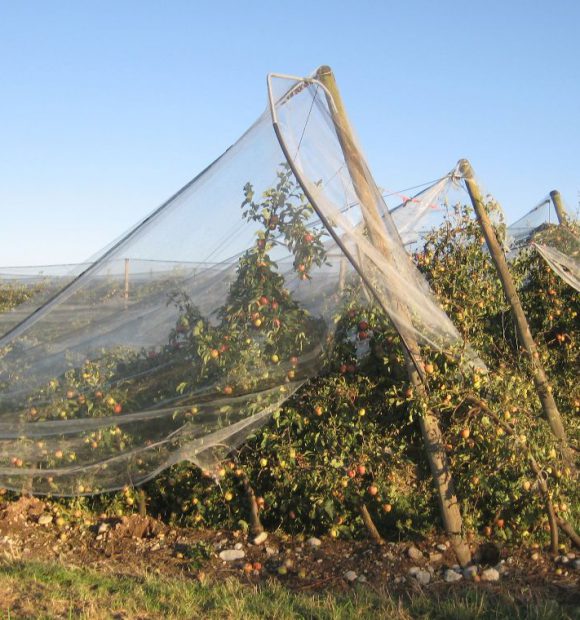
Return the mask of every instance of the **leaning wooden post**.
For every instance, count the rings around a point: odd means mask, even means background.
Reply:
[[[376,202],[377,196],[369,182],[362,156],[353,137],[342,100],[333,73],[329,67],[320,67],[316,77],[327,89],[330,97],[328,102],[334,125],[362,212],[373,244],[389,261],[393,259],[384,235],[379,233],[384,227]],[[421,430],[438,497],[443,524],[458,560],[461,565],[467,565],[471,560],[471,552],[462,535],[462,519],[438,420],[434,412],[428,410],[420,419]],[[392,322],[403,340],[407,372],[417,394],[426,399],[426,391],[417,367],[423,367],[419,346],[413,333],[396,318],[391,317]]]
[[[534,383],[541,402],[543,411],[553,433],[560,442],[565,458],[572,463],[573,461],[560,414],[555,401],[535,343],[533,338],[503,252],[490,221],[480,189],[475,179],[471,165],[467,159],[459,160],[459,169],[465,181],[472,204],[502,285],[506,299],[511,307],[518,335],[530,360]]]
[[[558,220],[559,224],[565,224],[567,219],[567,214],[562,201],[560,193],[556,190],[552,190],[550,193],[550,197],[556,213]]]

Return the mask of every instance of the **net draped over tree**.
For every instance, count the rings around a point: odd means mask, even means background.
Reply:
[[[559,218],[550,194],[522,217],[506,227],[504,213],[499,204],[489,193],[486,197],[486,206],[509,257],[513,258],[523,250],[533,249],[539,253],[556,275],[576,290],[580,292],[580,228],[577,220],[570,211],[564,210],[562,223]],[[452,227],[454,218],[458,215],[469,200],[462,185],[460,175],[454,170],[414,196],[407,199],[389,211],[407,249],[411,251],[420,251],[430,233],[445,224]]]
[[[562,212],[562,222],[557,213],[551,196],[547,196],[535,207],[507,228],[507,239],[511,250],[516,252],[526,247],[531,246],[538,252],[554,272],[570,286],[580,292],[580,227],[578,222],[569,211]]]
[[[406,252],[401,236],[365,163],[360,169],[380,218],[364,220],[356,189],[331,117],[332,98],[316,80],[269,76],[269,107],[233,146],[177,193],[104,250],[92,262],[27,310],[5,320],[0,338],[0,486],[22,491],[60,495],[90,494],[142,483],[179,461],[190,461],[209,471],[274,413],[303,383],[320,372],[332,344],[338,315],[353,296],[379,305],[399,327],[422,345],[460,355],[468,349]]]

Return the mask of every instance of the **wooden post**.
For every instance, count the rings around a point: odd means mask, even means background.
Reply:
[[[566,223],[567,218],[567,214],[565,209],[563,205],[560,193],[556,190],[552,190],[550,193],[550,197],[552,201],[558,220],[561,225]]]
[[[519,338],[530,360],[535,387],[541,402],[544,414],[554,434],[560,442],[565,457],[571,464],[573,461],[560,414],[551,391],[545,371],[542,364],[525,315],[504,255],[488,216],[484,201],[469,161],[462,159],[458,164],[464,180],[479,223],[500,279],[506,299],[511,308]]]
[[[124,298],[126,303],[128,302],[129,298],[129,259],[125,257],[124,266]]]
[[[139,515],[142,517],[147,517],[147,496],[145,490],[142,488],[140,488],[137,495]]]
[[[387,260],[392,260],[392,255],[385,236],[379,232],[385,230],[377,204],[377,191],[369,182],[368,173],[361,154],[354,139],[334,76],[329,67],[320,67],[316,77],[328,90],[330,94],[328,102],[336,132],[369,233],[373,245],[384,255]],[[437,492],[443,524],[459,563],[465,567],[471,560],[471,553],[462,533],[462,519],[438,420],[434,412],[427,411],[420,418],[420,425],[430,467]],[[407,372],[416,393],[421,397],[426,398],[425,386],[417,368],[423,368],[419,347],[414,334],[394,317],[390,317],[403,341]]]

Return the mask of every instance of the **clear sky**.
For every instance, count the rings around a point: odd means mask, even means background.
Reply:
[[[461,156],[469,158],[483,183],[502,202],[509,221],[528,210],[551,189],[558,188],[569,205],[576,208],[580,186],[580,5],[577,0],[487,0],[478,2],[333,0],[281,2],[179,1],[0,1],[0,266],[83,261],[148,213],[234,142],[266,106],[265,76],[270,70],[304,76],[323,63],[333,66],[349,112],[379,185],[397,190],[443,176]]]

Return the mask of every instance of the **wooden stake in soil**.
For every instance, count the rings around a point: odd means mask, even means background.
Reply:
[[[467,159],[459,160],[459,169],[465,181],[472,204],[502,285],[506,299],[511,307],[518,335],[530,359],[534,383],[541,402],[543,411],[553,433],[560,442],[565,459],[572,465],[573,460],[560,414],[551,391],[545,371],[542,364],[525,315],[503,251],[499,243],[490,221],[480,189],[475,179],[471,165]]]
[[[558,218],[559,224],[565,224],[567,218],[567,214],[562,201],[560,193],[556,190],[552,190],[550,193],[550,197]]]
[[[329,67],[321,67],[317,73],[317,79],[327,88],[330,95],[328,102],[336,132],[373,244],[388,260],[392,262],[392,255],[384,237],[377,232],[384,228],[377,205],[377,197],[368,179],[367,170],[353,136],[333,73]],[[427,411],[420,419],[421,430],[437,494],[444,527],[460,564],[465,565],[471,561],[471,553],[462,535],[462,521],[459,507],[437,417],[433,411]],[[421,398],[426,396],[425,388],[418,369],[423,367],[419,346],[413,333],[395,317],[390,317],[403,342],[408,376],[416,392]],[[400,308],[403,313],[407,312],[405,308]]]

